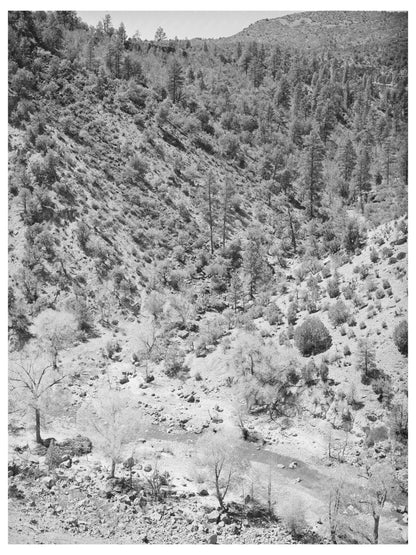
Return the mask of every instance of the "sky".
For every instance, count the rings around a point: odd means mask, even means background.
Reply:
[[[95,26],[107,13],[111,14],[113,26],[117,28],[122,21],[125,25],[128,35],[131,36],[139,29],[141,39],[153,39],[157,28],[161,26],[165,31],[168,38],[173,39],[176,35],[179,39],[190,38],[214,38],[225,37],[235,34],[252,23],[260,19],[280,17],[293,12],[287,11],[184,11],[141,11],[77,11],[78,15],[87,23]]]

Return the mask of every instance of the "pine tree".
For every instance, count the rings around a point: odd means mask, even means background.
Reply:
[[[165,32],[161,26],[159,26],[155,32],[154,41],[157,42],[165,41],[167,38],[167,36]]]
[[[168,91],[173,103],[177,103],[181,98],[182,89],[184,81],[182,67],[175,57],[170,64],[168,68],[168,80],[167,87]]]
[[[304,140],[305,150],[300,170],[301,179],[308,206],[308,212],[311,219],[315,217],[317,208],[320,206],[323,183],[323,168],[324,148],[317,129],[316,126]]]
[[[361,212],[364,213],[364,204],[367,198],[368,193],[371,188],[371,180],[370,167],[371,161],[368,147],[362,146],[359,151],[356,167],[353,173],[353,180],[355,193],[355,197],[358,196]]]

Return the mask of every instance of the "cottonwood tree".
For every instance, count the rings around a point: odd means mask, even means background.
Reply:
[[[61,388],[69,375],[57,372],[53,365],[40,347],[32,344],[28,346],[12,357],[10,361],[9,378],[11,389],[11,395],[14,400],[14,404],[18,406],[22,412],[28,411],[33,412],[35,419],[35,437],[37,443],[43,444],[41,433],[41,425],[43,413],[54,410],[58,401],[57,391]]]
[[[375,463],[371,464],[369,460],[365,466],[364,478],[368,481],[359,496],[359,503],[364,509],[370,513],[373,519],[373,525],[372,542],[378,545],[379,537],[379,533],[380,521],[386,502],[393,499],[398,490],[398,483],[395,477],[394,469],[388,462],[380,463]]]
[[[344,484],[341,480],[340,482],[331,487],[329,495],[328,504],[328,514],[329,528],[331,540],[332,544],[337,544],[337,531],[341,522],[342,518],[343,499],[344,493]]]
[[[155,323],[158,324],[163,314],[163,310],[165,305],[166,300],[164,296],[160,293],[156,291],[152,291],[152,292],[148,294],[143,303],[143,311],[152,317]]]
[[[148,322],[140,326],[138,332],[133,356],[139,363],[144,364],[146,381],[150,378],[149,371],[149,364],[152,362],[156,362],[160,360],[162,341],[162,337],[160,331],[153,322]]]
[[[242,477],[248,467],[247,462],[243,460],[239,451],[237,441],[234,435],[224,432],[220,432],[216,434],[207,434],[200,439],[196,446],[195,460],[196,466],[204,472],[204,476],[207,484],[215,488],[215,495],[221,508],[225,509],[225,499],[230,490],[241,482]]]
[[[88,399],[78,411],[77,420],[79,424],[93,440],[93,444],[101,449],[105,456],[109,458],[111,463],[109,477],[114,479],[116,465],[121,462],[125,445],[134,441],[138,436],[140,430],[143,426],[143,416],[137,407],[137,402],[129,391],[114,388],[111,384],[106,384],[103,388],[97,391],[97,397],[93,399]]]
[[[58,369],[58,356],[60,351],[69,347],[74,340],[78,325],[75,316],[69,312],[46,309],[35,318],[32,328],[32,333],[37,336],[39,344],[43,346],[50,356],[54,370]]]

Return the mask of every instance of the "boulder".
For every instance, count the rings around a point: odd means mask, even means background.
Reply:
[[[218,522],[218,521],[220,517],[220,513],[216,510],[212,510],[207,516],[208,523],[209,522]]]
[[[60,443],[58,445],[64,453],[72,457],[91,453],[92,449],[92,441],[87,437],[78,435],[72,438],[68,438],[64,440]]]
[[[207,496],[209,495],[208,491],[204,488],[203,488],[199,490],[198,493],[199,496]]]
[[[208,542],[210,544],[217,544],[217,534],[213,534],[209,537]]]

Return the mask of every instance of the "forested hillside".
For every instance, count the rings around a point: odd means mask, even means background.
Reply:
[[[152,42],[128,36],[123,24],[114,29],[109,15],[95,27],[88,27],[75,12],[9,12],[9,336],[11,367],[10,411],[15,432],[35,426],[36,442],[46,450],[42,429],[61,439],[52,422],[61,422],[70,436],[83,430],[93,403],[105,397],[106,380],[135,396],[155,387],[150,403],[140,409],[154,423],[167,423],[198,434],[210,426],[221,432],[236,420],[246,441],[255,429],[271,441],[290,419],[295,429],[309,415],[347,435],[342,456],[338,453],[337,464],[356,468],[371,458],[368,431],[383,427],[380,441],[385,441],[391,473],[400,472],[400,504],[406,494],[403,475],[407,467],[407,191],[408,161],[407,14],[372,12],[310,12],[257,22],[233,37],[217,40],[167,40],[161,28]],[[291,541],[312,541],[298,522],[287,518]],[[111,475],[123,458],[107,447],[102,450],[112,461]],[[61,405],[48,394],[60,389],[72,398]],[[180,402],[195,413],[186,420],[176,397],[183,388]],[[359,536],[343,531],[343,541],[368,540],[368,536]],[[210,403],[219,394],[227,419]],[[397,541],[399,532],[391,525],[384,539]],[[128,434],[117,442],[120,449],[134,440]],[[62,377],[49,377],[46,390],[39,385],[51,371]],[[284,536],[266,536],[271,541],[290,541]],[[22,384],[30,399],[19,397]],[[327,430],[319,428],[318,438],[327,437]],[[65,417],[56,406],[68,406]],[[227,508],[217,494],[221,512]],[[322,538],[326,532],[313,529]]]

